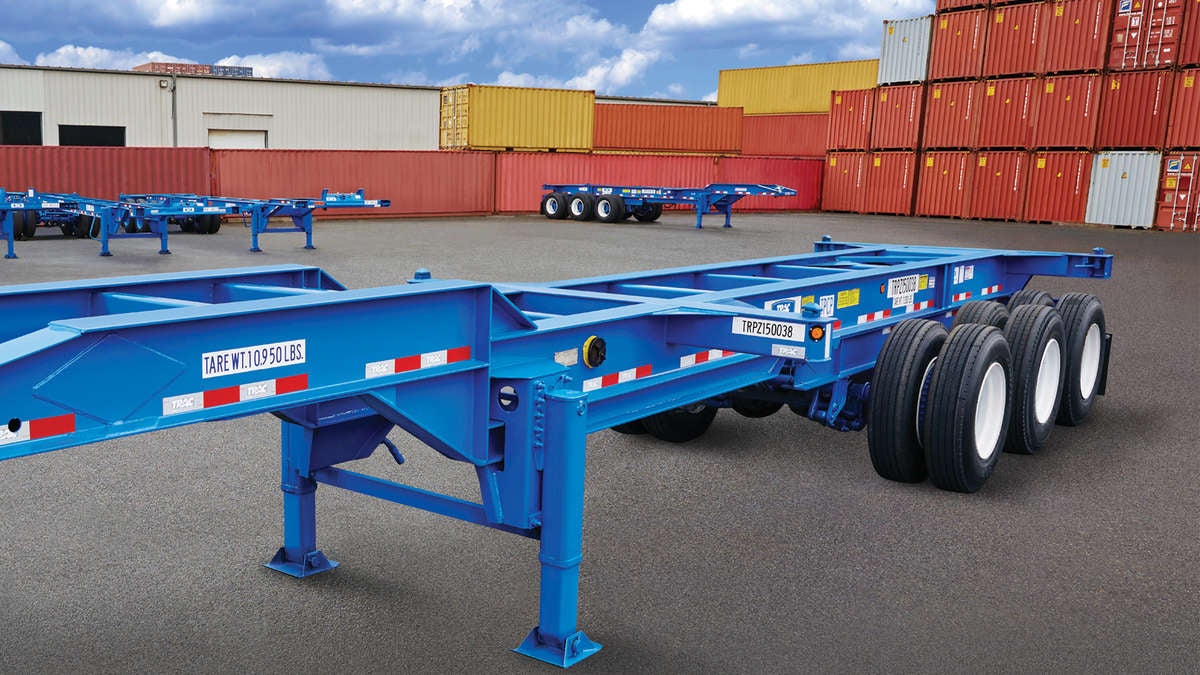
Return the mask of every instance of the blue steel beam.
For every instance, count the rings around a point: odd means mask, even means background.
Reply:
[[[316,545],[315,494],[320,483],[541,540],[540,620],[516,651],[565,667],[600,649],[576,626],[581,541],[584,457],[587,433],[697,402],[727,406],[730,393],[750,386],[767,399],[789,403],[820,423],[842,430],[861,429],[869,375],[888,330],[906,317],[946,320],[967,299],[1002,298],[1024,286],[1032,274],[1107,279],[1113,260],[1101,251],[1072,254],[856,244],[824,240],[809,254],[536,284],[502,286],[427,278],[403,286],[349,291],[316,268],[285,266],[0,288],[0,314],[15,317],[0,332],[0,430],[0,460],[176,426],[270,412],[282,420],[281,462],[284,515],[283,544],[267,566],[300,578],[336,567]],[[468,501],[345,470],[341,465],[370,456],[398,426],[448,458],[475,466],[479,501]],[[586,344],[605,343],[604,358],[589,360]]]
[[[712,211],[724,214],[725,218],[723,227],[730,229],[732,205],[746,196],[766,196],[775,197],[796,196],[796,190],[779,185],[763,184],[710,184],[704,187],[694,188],[600,185],[594,184],[544,184],[542,189],[567,194],[586,194],[596,196],[613,195],[620,196],[628,206],[681,204],[695,207],[697,214],[695,229],[702,229],[703,215]]]

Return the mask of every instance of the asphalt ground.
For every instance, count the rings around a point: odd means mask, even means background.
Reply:
[[[524,217],[319,222],[316,251],[305,251],[301,234],[266,235],[263,254],[248,254],[249,234],[227,224],[217,236],[172,236],[173,256],[157,256],[153,240],[115,240],[113,258],[98,258],[98,244],[47,236],[17,246],[21,260],[0,260],[0,284],[283,263],[316,264],[353,288],[399,283],[424,266],[437,277],[493,281],[537,281],[804,252],[824,233],[843,240],[1074,251],[1103,246],[1117,256],[1112,281],[1036,278],[1033,285],[1051,292],[1088,291],[1101,296],[1114,342],[1108,391],[1082,427],[1056,429],[1046,450],[1035,456],[1004,455],[988,484],[974,496],[888,482],[874,475],[864,435],[832,432],[786,411],[759,421],[722,410],[708,435],[682,446],[605,431],[590,436],[579,625],[605,647],[575,672],[1195,672],[1200,665],[1200,494],[1196,470],[1200,449],[1200,236],[1076,227],[814,214],[737,215],[734,229],[691,230],[692,216],[668,213],[660,223],[607,225]],[[262,567],[281,542],[277,420],[265,415],[235,421],[197,425],[0,463],[0,670],[7,672],[551,672],[551,668],[509,651],[537,621],[537,542],[329,488],[318,490],[318,544],[341,568],[300,582]],[[468,498],[476,488],[473,473],[397,431],[391,435],[409,460],[398,468],[384,452],[360,463],[359,469]]]

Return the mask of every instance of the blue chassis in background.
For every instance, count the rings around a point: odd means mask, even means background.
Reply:
[[[746,196],[768,196],[775,197],[796,196],[796,190],[779,185],[753,184],[713,184],[700,188],[684,188],[637,186],[623,186],[584,184],[544,184],[543,189],[568,195],[581,194],[596,196],[614,195],[622,197],[627,207],[633,208],[644,205],[689,205],[696,209],[696,229],[702,229],[703,215],[713,210],[725,215],[724,228],[731,228],[731,206]]]
[[[408,285],[349,291],[318,268],[290,265],[0,287],[0,419],[0,460],[178,426],[270,413],[282,420],[283,544],[267,566],[300,578],[336,567],[316,546],[315,491],[320,483],[540,540],[540,617],[517,651],[564,668],[600,650],[576,625],[587,434],[699,401],[728,406],[731,391],[750,392],[789,403],[823,425],[845,430],[862,428],[871,371],[890,328],[905,318],[946,321],[967,300],[1003,298],[1024,287],[1033,275],[1108,279],[1113,260],[1100,249],[1079,254],[844,243],[824,239],[808,254],[537,284],[499,284],[433,279],[422,269]],[[386,437],[398,426],[448,458],[475,466],[479,501],[433,493],[343,467],[384,447],[402,464],[400,452]],[[896,279],[914,279],[912,296],[887,297]],[[603,355],[588,351],[598,338],[607,345]]]
[[[36,210],[47,225],[72,223],[81,216],[93,218],[90,237],[101,242],[100,256],[110,256],[109,240],[119,238],[159,238],[161,254],[169,254],[168,231],[171,223],[206,216],[240,215],[251,230],[252,242],[250,252],[261,252],[258,235],[269,232],[305,232],[307,249],[313,249],[313,214],[317,209],[338,208],[378,208],[390,206],[390,200],[369,200],[362,189],[352,193],[336,193],[324,189],[320,198],[255,199],[168,193],[140,194],[122,194],[116,201],[86,197],[76,194],[42,193],[32,189],[22,193],[8,193],[0,187],[0,236],[7,240],[7,259],[16,259],[13,213]],[[269,227],[271,217],[290,217],[293,227]]]

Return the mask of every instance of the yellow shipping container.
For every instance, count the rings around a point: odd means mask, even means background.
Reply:
[[[592,150],[595,96],[592,91],[506,87],[467,84],[442,89],[440,144],[441,149],[504,150],[546,150],[584,152]]]
[[[746,114],[818,113],[830,111],[831,91],[872,88],[876,86],[879,60],[861,60],[719,71],[718,105],[722,107],[743,107]]]

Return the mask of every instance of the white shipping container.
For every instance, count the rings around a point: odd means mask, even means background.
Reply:
[[[933,16],[924,16],[915,18],[884,21],[880,61],[878,75],[878,84],[882,85],[920,82],[927,79],[932,34]]]
[[[1161,153],[1137,151],[1114,151],[1096,153],[1094,159],[1085,222],[1139,228],[1149,228],[1153,225],[1162,159]]]

